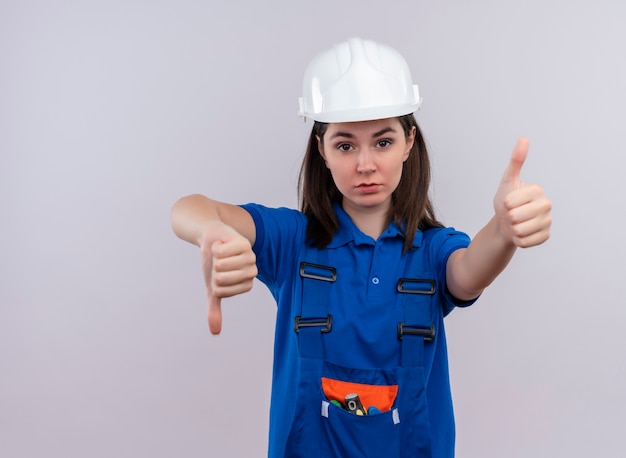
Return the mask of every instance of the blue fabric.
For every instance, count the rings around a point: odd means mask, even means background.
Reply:
[[[342,280],[333,285],[328,311],[333,315],[333,331],[323,336],[323,352],[326,362],[342,367],[376,371],[393,371],[402,365],[402,342],[397,339],[397,323],[405,320],[402,295],[397,293],[398,280],[406,276],[407,254],[402,254],[403,234],[393,222],[376,241],[361,232],[341,208],[335,206],[340,228],[329,245],[323,252],[329,265],[341,272]],[[302,372],[309,370],[298,356],[298,336],[293,329],[294,317],[300,314],[302,291],[299,273],[300,261],[309,256],[311,248],[306,243],[306,217],[298,211],[284,208],[274,209],[255,204],[241,206],[251,214],[256,226],[256,242],[254,247],[260,279],[270,290],[278,305],[274,352],[274,363],[270,420],[269,457],[285,457],[285,447],[291,430],[291,442],[299,439],[292,430],[297,407],[298,385],[302,378]],[[438,228],[417,233],[413,243],[428,259],[429,272],[411,274],[411,278],[433,278],[438,286],[433,299],[436,306],[430,318],[437,329],[434,342],[424,345],[418,367],[425,386],[425,414],[430,424],[430,442],[433,457],[449,457],[454,455],[454,422],[448,372],[447,355],[443,319],[454,307],[470,305],[473,301],[460,303],[448,293],[445,287],[446,262],[452,252],[469,244],[469,236],[450,228]]]

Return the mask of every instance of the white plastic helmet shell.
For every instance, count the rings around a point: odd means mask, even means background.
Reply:
[[[417,111],[421,103],[418,86],[413,84],[409,68],[404,58],[394,48],[369,40],[352,38],[315,57],[306,69],[303,84],[303,96],[299,100],[300,106],[299,115],[313,120],[327,123],[336,122],[352,122],[387,118],[409,114]]]

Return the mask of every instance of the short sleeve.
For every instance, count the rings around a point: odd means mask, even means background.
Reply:
[[[431,257],[436,260],[437,271],[438,277],[444,287],[442,290],[442,304],[444,316],[450,313],[456,307],[466,307],[471,305],[478,299],[475,298],[469,301],[462,301],[454,297],[447,289],[447,277],[446,268],[449,257],[455,251],[459,249],[467,248],[471,240],[468,235],[453,228],[445,228],[436,231],[433,235],[430,243]]]
[[[256,204],[246,204],[240,206],[252,216],[256,229],[256,239],[253,250],[257,258],[258,277],[270,290],[274,296],[287,278],[291,278],[295,267],[294,259],[297,259],[298,254],[305,241],[306,231],[306,217],[299,211],[287,208],[271,208]]]

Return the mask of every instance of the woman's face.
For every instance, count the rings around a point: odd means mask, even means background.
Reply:
[[[370,121],[329,124],[322,139],[318,138],[318,146],[336,185],[343,196],[343,208],[347,213],[377,210],[388,211],[391,205],[391,195],[398,185],[402,174],[403,164],[407,159],[414,141],[415,131],[407,138],[397,117]]]

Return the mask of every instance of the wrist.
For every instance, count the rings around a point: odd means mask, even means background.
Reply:
[[[222,233],[225,227],[227,228],[228,226],[220,220],[211,219],[202,223],[198,234],[197,241],[197,245],[202,249],[205,244],[214,242],[218,236],[216,238],[216,234]]]

